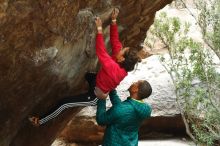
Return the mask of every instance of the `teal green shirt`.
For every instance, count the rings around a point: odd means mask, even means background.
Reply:
[[[117,94],[116,90],[112,90],[109,95],[112,103],[112,107],[110,109],[106,111],[106,100],[99,99],[97,104],[97,108],[96,119],[98,124],[101,125],[106,126],[106,128],[103,141],[103,146],[137,146],[138,144],[138,130],[142,121],[146,118],[150,117],[152,109],[151,109],[150,105],[147,104],[143,102],[140,102],[129,97],[124,101],[122,102]]]

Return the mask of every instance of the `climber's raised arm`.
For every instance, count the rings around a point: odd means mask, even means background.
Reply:
[[[112,56],[114,56],[119,52],[122,47],[122,45],[119,39],[118,29],[117,24],[117,18],[119,13],[119,9],[118,8],[114,8],[111,14],[111,18],[110,33],[110,40],[112,48]]]
[[[100,18],[98,16],[95,21],[97,29],[96,42],[96,53],[100,62],[104,68],[105,67],[109,65],[109,63],[111,63],[113,61],[110,56],[107,52],[106,48],[105,47],[104,40],[102,32],[102,22]]]

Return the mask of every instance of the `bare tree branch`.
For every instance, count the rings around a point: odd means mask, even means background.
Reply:
[[[185,125],[186,129],[186,132],[195,143],[196,141],[196,139],[191,132],[190,129],[189,125],[187,121],[183,110],[182,111],[181,103],[180,105],[178,98],[179,100],[179,98],[176,87],[177,87],[175,80],[172,74],[173,73],[170,73],[170,72],[166,66],[161,62],[161,63],[164,67],[165,69],[170,75],[172,81],[174,85],[175,90],[175,94],[177,98],[176,100],[179,111],[180,109],[181,116]]]

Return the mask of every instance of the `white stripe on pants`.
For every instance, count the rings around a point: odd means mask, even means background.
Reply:
[[[52,113],[45,117],[39,120],[39,124],[41,125],[52,119],[56,117],[64,110],[68,108],[76,107],[81,106],[95,106],[97,103],[98,99],[96,97],[93,101],[87,102],[80,102],[70,103],[66,103],[62,105]]]

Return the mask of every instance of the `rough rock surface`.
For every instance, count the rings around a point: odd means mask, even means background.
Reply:
[[[28,123],[27,116],[34,114],[40,114],[44,113],[54,105],[57,101],[65,96],[72,95],[79,93],[86,89],[83,77],[84,73],[88,70],[95,70],[97,65],[97,59],[95,55],[94,41],[95,35],[94,16],[100,15],[104,22],[104,28],[107,28],[109,14],[114,6],[120,7],[120,11],[119,19],[121,39],[126,46],[139,47],[145,36],[146,31],[152,23],[156,12],[167,4],[173,0],[86,0],[82,1],[78,0],[18,0],[14,1],[4,0],[0,0],[0,90],[1,94],[0,99],[0,111],[1,115],[0,122],[0,146],[46,146],[50,145],[57,135],[77,111],[77,109],[73,109],[65,112],[58,118],[39,128],[35,128]]]

